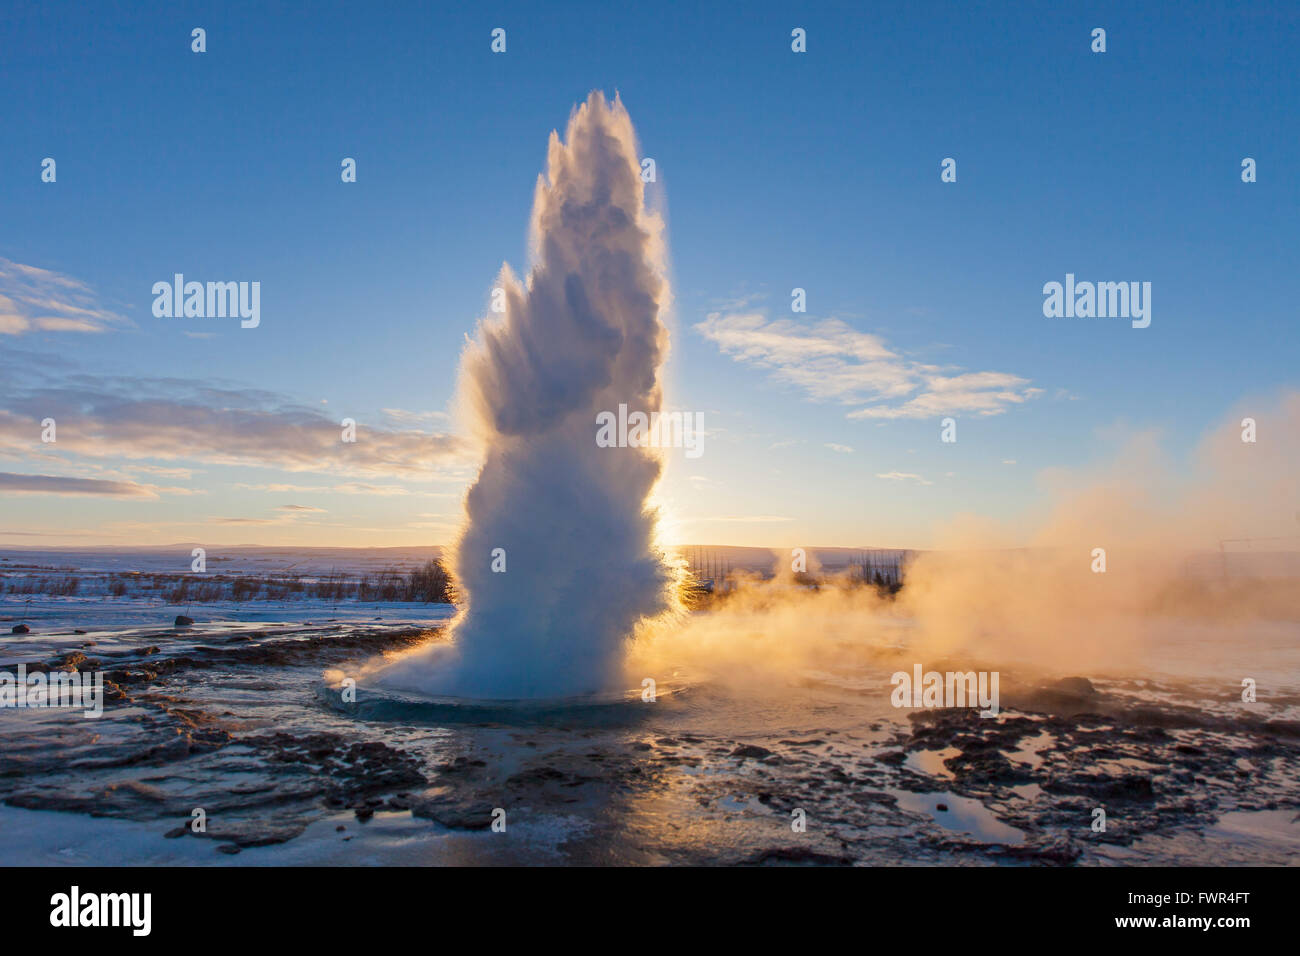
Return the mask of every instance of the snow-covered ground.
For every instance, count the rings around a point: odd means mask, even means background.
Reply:
[[[188,554],[13,556],[0,565],[5,580],[67,574],[102,582],[139,570],[139,587],[117,596],[100,584],[68,595],[0,593],[0,671],[22,665],[103,673],[113,692],[100,718],[50,709],[0,709],[0,818],[5,864],[230,865],[496,863],[897,863],[1281,864],[1294,860],[1300,837],[1300,624],[1294,621],[1170,622],[1155,635],[1143,667],[1108,674],[1105,660],[1085,674],[1095,692],[1078,697],[1076,675],[1029,672],[1016,661],[986,661],[1002,673],[1002,711],[993,721],[954,708],[913,715],[890,707],[890,675],[906,650],[909,627],[892,628],[889,641],[867,638],[811,668],[793,667],[757,684],[677,671],[665,674],[652,707],[639,698],[520,707],[517,702],[414,701],[362,687],[358,700],[346,704],[326,673],[353,674],[375,657],[444,638],[452,604],[319,599],[304,592],[288,598],[170,603],[152,582],[188,574]],[[427,551],[397,565],[393,554],[315,557],[303,576],[408,573],[430,559]],[[286,556],[260,554],[229,562],[228,580],[257,573],[281,580],[303,567]],[[1094,807],[1105,806],[1110,829],[1100,836],[1089,827]],[[1259,702],[1242,704],[1240,676],[1258,681]],[[201,837],[184,829],[197,807],[209,824]],[[807,832],[791,832],[791,810],[807,812]],[[505,832],[489,829],[497,808],[509,817]],[[173,626],[180,612],[194,618],[193,626]],[[21,618],[29,633],[4,633]]]

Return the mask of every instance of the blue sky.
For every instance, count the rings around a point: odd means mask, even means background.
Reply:
[[[1300,188],[1289,166],[1300,132],[1295,4],[1091,4],[1056,12],[1040,4],[743,4],[654,7],[525,3],[445,10],[429,4],[68,5],[16,3],[0,11],[0,249],[11,316],[39,317],[42,300],[94,312],[95,333],[10,327],[1,337],[0,473],[109,481],[113,486],[0,481],[0,544],[216,542],[406,545],[445,541],[473,463],[450,441],[417,455],[415,434],[455,432],[446,415],[459,357],[503,261],[526,269],[528,212],[549,134],[593,88],[620,94],[660,175],[647,193],[667,211],[675,301],[669,401],[704,414],[710,433],[701,459],[671,461],[664,495],[678,540],[709,543],[925,546],[933,524],[965,511],[1005,518],[1037,499],[1043,468],[1082,467],[1110,456],[1116,431],[1157,429],[1175,461],[1242,402],[1296,384]],[[285,434],[345,415],[392,440],[386,455],[340,467],[303,448],[286,468],[269,427],[262,447],[223,455],[219,439],[150,441],[139,399],[280,415]],[[828,368],[855,376],[854,348],[883,347],[891,371],[908,376],[997,373],[1015,396],[986,411],[954,406],[959,442],[939,442],[939,414],[849,418],[855,411],[899,405],[822,375]],[[154,318],[150,287],[180,271],[192,279],[260,281],[262,324],[246,331],[230,320]],[[1093,281],[1150,281],[1152,326],[1134,330],[1125,319],[1045,319],[1041,286],[1070,272]],[[89,409],[143,417],[105,446],[75,420]],[[772,347],[747,358],[700,327],[773,334]],[[69,441],[40,444],[42,407],[60,408]],[[808,312],[790,313],[791,288],[807,289]],[[339,161],[357,159],[358,182],[340,183]],[[507,53],[489,52],[492,28],[507,29]],[[207,29],[207,53],[190,52],[191,28]],[[942,158],[957,159],[958,182],[940,183]],[[1258,161],[1258,183],[1240,181],[1242,157]],[[830,366],[800,366],[812,340]],[[790,51],[792,28],[806,28],[808,53]],[[57,183],[40,182],[40,161],[57,159]],[[1107,29],[1107,52],[1090,52],[1092,28]]]

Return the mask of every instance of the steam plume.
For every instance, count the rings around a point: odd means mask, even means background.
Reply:
[[[1261,681],[1295,685],[1295,664],[1282,674],[1272,648],[1292,648],[1300,610],[1300,442],[1300,392],[1285,390],[1273,398],[1255,397],[1219,419],[1187,462],[1167,462],[1155,434],[1137,434],[1102,468],[1051,472],[1046,505],[1004,522],[968,514],[937,530],[939,548],[919,555],[906,569],[904,588],[895,600],[882,599],[874,590],[831,579],[815,592],[792,586],[789,551],[776,555],[778,575],[768,580],[746,580],[714,611],[660,629],[634,647],[633,674],[662,675],[679,666],[755,693],[778,694],[806,670],[827,672],[856,663],[881,662],[882,674],[918,662],[952,661],[961,670],[983,665],[1097,675],[1181,670],[1235,680],[1247,672]],[[1258,419],[1258,441],[1242,441],[1243,418]],[[1107,570],[1098,574],[1094,549],[1106,550]],[[1220,552],[1225,539],[1244,549],[1240,554]]]
[[[568,696],[618,687],[626,642],[641,622],[671,608],[673,575],[656,543],[656,514],[646,503],[662,471],[659,456],[649,448],[603,448],[596,446],[596,415],[621,404],[650,413],[662,406],[660,374],[668,337],[659,316],[667,301],[661,219],[644,209],[637,145],[630,117],[620,101],[595,92],[571,114],[564,142],[551,133],[547,174],[537,181],[532,224],[533,266],[525,284],[504,266],[497,284],[504,292],[505,316],[481,323],[477,340],[462,356],[458,409],[484,447],[485,461],[466,501],[466,521],[454,549],[453,570],[466,607],[453,624],[451,645],[431,645],[393,663],[379,678],[386,685],[429,693],[491,698]]]

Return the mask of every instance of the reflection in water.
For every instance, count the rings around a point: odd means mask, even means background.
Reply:
[[[631,687],[626,694],[556,702],[470,702],[360,689],[356,700],[344,702],[339,679],[376,653],[425,639],[418,631],[368,626],[264,624],[257,629],[200,626],[169,638],[158,631],[76,636],[44,635],[43,659],[104,670],[119,692],[99,721],[50,710],[4,712],[5,747],[0,752],[0,825],[58,839],[70,862],[96,845],[111,846],[122,861],[400,863],[697,863],[1196,862],[1208,850],[1237,861],[1286,862],[1296,847],[1285,839],[1300,783],[1294,739],[1268,731],[1256,715],[1202,709],[1199,685],[1114,679],[1084,708],[1052,713],[1060,694],[1039,691],[1046,677],[1004,674],[1002,715],[989,721],[964,711],[899,712],[887,702],[898,651],[844,656],[837,669],[793,670],[781,680],[733,682],[684,670],[660,683],[653,703]],[[15,862],[44,860],[50,843],[34,837],[11,854]],[[208,811],[209,829],[201,838],[183,831],[195,805]],[[1105,805],[1112,825],[1101,840],[1090,829],[1092,807]],[[11,646],[6,666],[35,657],[25,641]],[[497,809],[505,811],[505,832],[490,829]]]

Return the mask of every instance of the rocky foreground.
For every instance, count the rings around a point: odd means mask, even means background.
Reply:
[[[38,660],[15,659],[8,647],[4,666],[105,672],[105,716],[94,721],[69,711],[1,711],[0,799],[10,807],[58,812],[39,816],[55,845],[68,814],[135,821],[169,841],[206,841],[212,856],[272,853],[298,840],[333,841],[331,859],[348,862],[348,845],[359,847],[356,862],[384,862],[367,840],[367,828],[401,822],[407,843],[428,843],[426,862],[495,862],[805,864],[1190,863],[1283,863],[1293,856],[1300,792],[1300,724],[1251,712],[1227,690],[1152,681],[1018,679],[1004,671],[1001,715],[987,720],[964,708],[901,713],[878,704],[888,696],[810,677],[776,699],[737,693],[711,682],[682,683],[648,705],[636,697],[589,707],[512,708],[425,706],[408,700],[347,702],[321,678],[326,669],[346,673],[376,653],[439,638],[437,628],[308,625],[141,631],[106,640],[68,635],[56,653]],[[452,858],[445,849],[448,833],[462,834]]]

